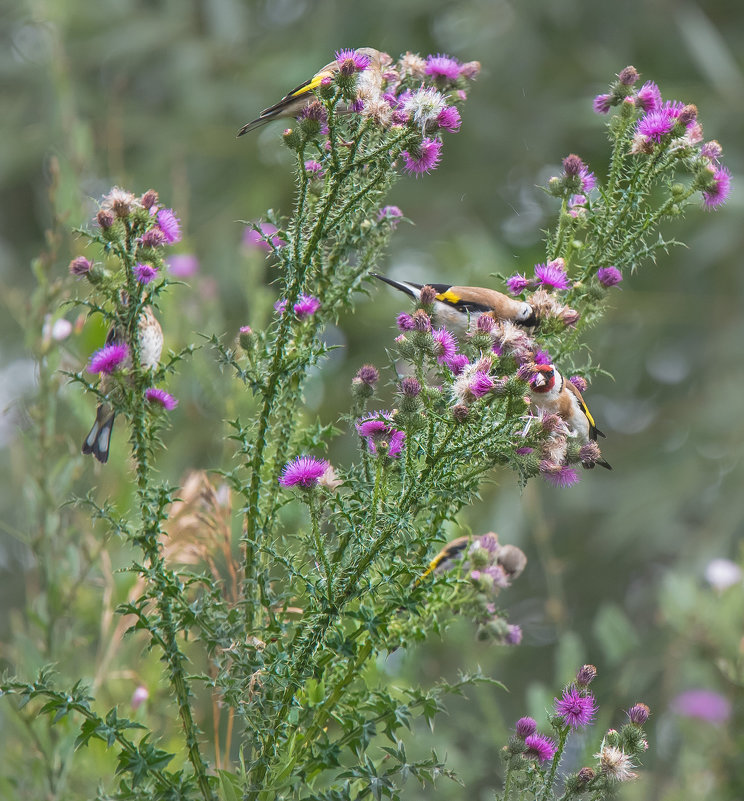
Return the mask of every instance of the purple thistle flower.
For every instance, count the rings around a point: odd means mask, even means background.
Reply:
[[[80,256],[72,260],[69,265],[69,272],[76,277],[80,277],[89,273],[92,266],[92,264],[87,258]]]
[[[559,488],[566,488],[572,486],[577,483],[580,479],[578,472],[572,468],[565,465],[558,465],[546,460],[540,462],[539,469],[542,476],[553,486]]]
[[[662,102],[662,98],[661,93],[657,85],[651,81],[647,81],[637,93],[635,103],[643,112],[647,113],[657,111],[661,108]]]
[[[400,387],[402,394],[408,397],[417,397],[421,391],[421,385],[417,379],[411,376],[402,379]]]
[[[301,319],[314,315],[321,306],[320,300],[312,296],[308,296],[301,294],[293,307],[294,312],[297,317]]]
[[[158,270],[150,264],[143,263],[137,263],[133,270],[135,276],[138,282],[144,285],[148,284],[156,277]]]
[[[663,102],[661,109],[669,114],[675,120],[680,117],[681,113],[685,108],[685,104],[681,101],[671,100]]]
[[[599,268],[597,272],[597,279],[601,285],[607,288],[617,285],[622,281],[622,273],[614,266],[607,267]]]
[[[521,627],[515,624],[509,624],[507,628],[507,632],[504,638],[504,643],[508,645],[518,645],[522,642],[523,634]]]
[[[336,58],[341,74],[349,76],[367,69],[371,62],[370,56],[358,52],[352,49],[343,49],[335,53]]]
[[[382,208],[378,211],[377,220],[379,222],[386,220],[388,221],[392,230],[397,228],[399,220],[403,215],[403,213],[399,207],[393,205],[389,205]]]
[[[242,243],[245,247],[251,248],[253,247],[270,252],[272,247],[279,248],[286,244],[279,236],[270,236],[278,230],[273,224],[262,222],[258,224],[258,231],[255,227],[248,226],[244,231]]]
[[[445,360],[446,365],[451,371],[456,376],[460,375],[469,363],[469,361],[466,355],[461,353],[458,353]]]
[[[375,366],[370,364],[364,364],[357,372],[355,378],[366,385],[373,386],[379,379],[379,372]]]
[[[552,360],[549,354],[545,351],[541,350],[537,350],[534,354],[533,360],[536,365],[547,365],[552,364]]]
[[[590,664],[585,664],[577,671],[576,678],[576,684],[580,687],[586,687],[597,677],[597,670],[595,666]]]
[[[396,429],[392,429],[392,433],[388,443],[387,456],[391,458],[397,458],[402,451],[406,436],[404,432]],[[376,453],[375,444],[371,442],[370,445],[371,450]]]
[[[627,713],[630,723],[631,723],[637,726],[642,726],[647,722],[650,712],[649,707],[645,704],[641,703],[637,703],[628,710]]]
[[[514,295],[520,295],[531,286],[531,281],[521,274],[515,274],[508,278],[506,283],[510,293]]]
[[[731,702],[724,696],[714,691],[706,689],[691,689],[677,695],[671,702],[671,709],[679,715],[708,722],[715,725],[719,725],[725,722],[730,718],[732,711]]]
[[[460,62],[453,58],[444,54],[438,54],[436,55],[429,55],[426,60],[425,74],[435,77],[441,77],[453,82],[459,77],[461,70],[461,66]]]
[[[365,418],[356,422],[356,429],[360,436],[367,438],[383,435],[390,430],[390,426],[385,420]]]
[[[557,747],[555,743],[551,738],[538,734],[532,734],[525,737],[525,744],[527,748],[526,756],[535,758],[542,763],[551,760],[557,751]]]
[[[579,176],[581,180],[581,189],[582,193],[587,193],[594,189],[597,183],[595,174],[589,170],[588,166],[583,166],[579,172]]]
[[[522,717],[517,722],[515,727],[516,735],[522,739],[536,733],[537,729],[537,723],[532,717]]]
[[[712,209],[722,205],[726,202],[731,190],[731,173],[724,167],[718,167],[713,174],[713,185],[709,188],[703,191],[704,205],[706,209]]]
[[[91,357],[87,368],[89,373],[103,373],[110,374],[120,366],[129,356],[129,349],[127,345],[123,343],[116,343],[105,346],[94,353]]]
[[[569,380],[579,391],[581,394],[587,390],[588,384],[586,380],[583,377],[576,375],[569,377]]]
[[[175,409],[178,404],[178,400],[164,389],[152,387],[146,390],[145,395],[147,401],[159,404],[161,406],[167,411]]]
[[[562,265],[562,260],[557,260],[542,264],[535,265],[535,276],[539,283],[544,286],[562,290],[568,289],[570,285],[565,270]]]
[[[181,240],[180,222],[171,209],[164,208],[158,211],[157,216],[158,225],[163,234],[166,242],[170,244],[175,244]]]
[[[637,134],[658,142],[674,128],[675,118],[669,109],[664,108],[654,111],[648,113],[637,122]]]
[[[459,110],[454,106],[446,106],[439,114],[436,121],[439,127],[450,132],[458,132],[461,126],[461,116]]]
[[[400,313],[396,319],[396,323],[398,328],[401,332],[413,331],[415,328],[415,323],[412,316],[406,313]]]
[[[320,162],[312,159],[304,161],[304,169],[310,178],[318,179],[322,179],[325,174],[320,163]]]
[[[472,376],[468,384],[468,390],[474,397],[479,398],[483,397],[495,387],[494,383],[490,376],[485,371],[476,371]]]
[[[428,173],[435,169],[440,161],[442,145],[441,140],[424,137],[419,147],[412,153],[408,151],[403,151],[402,155],[404,159],[404,170],[410,174],[420,175],[424,173]]]
[[[319,460],[310,456],[299,456],[285,465],[278,482],[284,487],[298,486],[303,489],[310,489],[317,485],[318,481],[328,469],[330,465],[327,460]]]
[[[608,113],[612,104],[612,95],[608,94],[598,94],[593,101],[593,108],[596,113],[604,114]]]
[[[191,277],[199,271],[199,262],[197,256],[188,252],[181,254],[175,254],[169,257],[166,261],[168,272],[175,277],[183,279]]]
[[[438,362],[441,364],[448,362],[457,353],[457,344],[453,335],[443,327],[432,331],[432,336],[435,343],[435,350]]]
[[[273,305],[273,307],[279,316],[283,315],[286,309],[287,305],[287,299],[278,299]]]
[[[594,697],[589,693],[582,695],[575,686],[564,688],[561,699],[554,698],[556,714],[562,718],[564,723],[575,729],[586,726],[591,723],[597,711],[597,707]]]

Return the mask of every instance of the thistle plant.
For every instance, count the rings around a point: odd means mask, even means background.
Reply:
[[[497,467],[512,468],[522,485],[536,475],[560,487],[579,481],[579,469],[607,465],[595,441],[598,431],[586,407],[551,405],[539,391],[562,373],[580,393],[596,368],[576,362],[584,331],[602,315],[607,293],[645,260],[675,243],[657,237],[659,223],[681,214],[696,192],[710,209],[724,201],[730,184],[717,143],[704,143],[694,107],[662,100],[658,89],[627,67],[596,107],[602,113],[617,109],[609,124],[612,152],[608,177],[602,184],[577,155],[570,155],[545,190],[561,202],[557,224],[546,240],[546,261],[505,280],[503,288],[529,306],[530,318],[508,319],[493,309],[460,307],[462,325],[455,328],[440,314],[448,293],[422,286],[415,307],[402,309],[378,365],[361,365],[349,388],[350,410],[340,421],[314,421],[302,405],[306,378],[330,351],[322,330],[354,305],[356,293],[376,291],[372,276],[404,214],[386,202],[386,192],[403,173],[421,177],[439,166],[446,137],[461,128],[461,107],[479,65],[440,56],[371,57],[367,51],[339,51],[335,66],[295,110],[299,117],[281,136],[294,157],[296,195],[289,215],[271,213],[253,228],[253,238],[267,250],[278,296],[269,322],[249,319],[231,341],[210,337],[218,360],[252,404],[251,415],[229,421],[237,459],[221,471],[233,497],[241,497],[239,554],[230,549],[229,508],[204,478],[209,514],[200,509],[196,528],[179,522],[190,482],[179,493],[156,478],[154,465],[164,420],[176,401],[161,385],[185,354],[173,353],[161,365],[162,334],[154,312],[168,288],[162,250],[180,236],[178,221],[151,190],[139,197],[116,188],[103,200],[94,233],[83,232],[106,256],[100,265],[78,256],[69,271],[88,282],[90,295],[80,301],[109,325],[107,343],[90,360],[87,372],[103,375],[95,385],[82,370],[69,377],[97,399],[100,411],[83,449],[105,462],[115,415],[127,420],[136,488],[136,508],[124,516],[88,497],[93,513],[138,549],[136,593],[120,609],[162,654],[163,672],[175,701],[186,763],[166,770],[174,755],[155,745],[155,734],[111,711],[100,716],[85,685],[59,691],[47,670],[34,681],[8,681],[2,687],[27,702],[42,697],[54,723],[73,712],[82,717],[79,746],[98,738],[117,748],[120,786],[105,797],[233,799],[400,797],[400,787],[409,775],[426,784],[449,772],[438,755],[416,760],[406,754],[406,732],[418,717],[431,724],[448,694],[491,679],[478,673],[428,688],[379,685],[371,668],[379,657],[445,631],[455,615],[472,619],[477,637],[495,644],[517,646],[523,634],[501,607],[501,595],[522,572],[527,558],[505,536],[464,534],[441,548],[464,508],[477,501],[482,484]],[[552,799],[559,762],[571,729],[588,724],[596,709],[583,673],[556,703],[555,741],[520,726],[507,754],[506,800],[515,791]],[[643,744],[638,705],[625,728],[604,737],[597,768],[565,781],[565,799],[587,790],[602,799],[630,772]],[[213,730],[219,734],[226,709],[226,742],[206,746],[193,701],[200,692],[212,693]],[[332,464],[330,443],[344,433],[356,442],[358,457],[349,465]],[[208,666],[200,673],[188,674],[188,661]],[[591,421],[582,435],[574,416]]]
[[[584,665],[578,671],[574,681],[563,688],[561,698],[555,698],[553,711],[549,717],[552,736],[539,733],[536,721],[530,717],[520,718],[515,725],[515,732],[502,752],[506,767],[503,793],[496,796],[502,801],[514,800],[547,801],[555,799],[562,801],[583,797],[597,800],[615,798],[620,784],[638,778],[635,770],[640,764],[640,759],[649,747],[643,727],[649,718],[650,708],[642,703],[636,703],[626,711],[627,720],[619,730],[611,729],[604,735],[591,764],[564,775],[557,774],[570,736],[579,733],[586,739],[585,731],[592,723],[599,709],[589,686],[598,673],[593,665]]]

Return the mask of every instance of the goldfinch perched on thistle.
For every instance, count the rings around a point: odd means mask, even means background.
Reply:
[[[534,366],[534,373],[530,381],[532,396],[535,406],[545,413],[558,415],[566,424],[570,431],[570,435],[579,439],[583,446],[596,442],[598,436],[605,437],[604,433],[598,429],[592,416],[580,392],[574,384],[566,380],[553,364],[539,364]],[[610,470],[611,466],[602,458],[596,445],[587,448],[587,458],[581,458],[585,467],[592,467],[596,463]]]
[[[91,360],[88,371],[101,373],[100,392],[107,396],[117,391],[116,381],[111,375],[114,369],[131,368],[131,359],[123,333],[119,327],[113,326],[108,332],[105,345]],[[111,436],[116,414],[115,408],[106,401],[99,403],[94,424],[83,442],[82,454],[92,454],[100,463],[106,463],[108,459]],[[143,369],[153,370],[158,366],[163,344],[163,331],[150,306],[143,307],[138,324],[138,337],[140,352],[140,358]]]
[[[368,93],[376,88],[378,92],[382,81],[382,65],[390,61],[390,57],[373,48],[362,47],[355,50],[341,50],[336,55],[336,59],[323,67],[310,78],[291,91],[275,104],[263,110],[257,118],[246,124],[239,130],[237,136],[239,137],[275,119],[296,117],[316,99],[314,93],[324,79],[332,79],[337,73],[345,71],[351,75],[357,72],[362,74],[358,81],[358,96]]]
[[[429,285],[435,292],[432,317],[436,325],[443,326],[457,335],[462,335],[467,332],[471,324],[475,324],[480,316],[485,315],[489,316],[495,321],[509,320],[526,328],[534,328],[540,323],[532,306],[524,301],[516,300],[500,292],[491,289],[478,287],[456,286],[446,284],[434,283]],[[424,285],[403,281],[397,281],[378,274],[372,274],[377,278],[418,301],[421,300],[421,291]]]

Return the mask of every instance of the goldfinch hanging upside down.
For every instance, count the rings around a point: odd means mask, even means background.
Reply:
[[[481,315],[488,315],[496,321],[508,320],[527,328],[535,328],[539,323],[538,317],[531,305],[523,301],[516,300],[500,292],[488,288],[459,286],[437,283],[428,284],[436,291],[433,312],[433,320],[436,325],[441,325],[457,335],[464,335]],[[416,300],[420,298],[422,285],[405,281],[397,281],[378,274],[372,274],[377,278]]]
[[[530,381],[532,396],[535,406],[544,412],[556,414],[564,421],[575,437],[583,444],[596,441],[598,436],[605,437],[604,433],[598,429],[592,416],[581,394],[574,384],[564,378],[555,366],[551,365],[537,365],[535,374]],[[611,470],[611,466],[601,457],[593,462]]]
[[[314,92],[320,85],[324,78],[333,78],[342,68],[342,60],[338,58],[323,67],[310,78],[291,91],[275,104],[263,110],[257,118],[246,124],[239,130],[237,136],[239,137],[275,119],[297,117],[315,98]],[[366,57],[369,61],[368,66],[361,72],[358,80],[359,92],[362,93],[375,87],[379,90],[382,79],[382,65],[386,58],[389,63],[389,57],[374,48],[362,47],[352,51],[342,51],[339,56],[349,52],[356,56]]]

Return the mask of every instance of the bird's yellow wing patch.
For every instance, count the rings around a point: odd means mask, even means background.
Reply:
[[[312,91],[316,89],[320,84],[324,77],[326,77],[327,73],[319,73],[313,77],[310,81],[291,92],[287,97],[297,97]]]
[[[456,304],[460,301],[460,297],[455,293],[451,290],[447,290],[446,292],[436,295],[436,299],[445,302]]]

